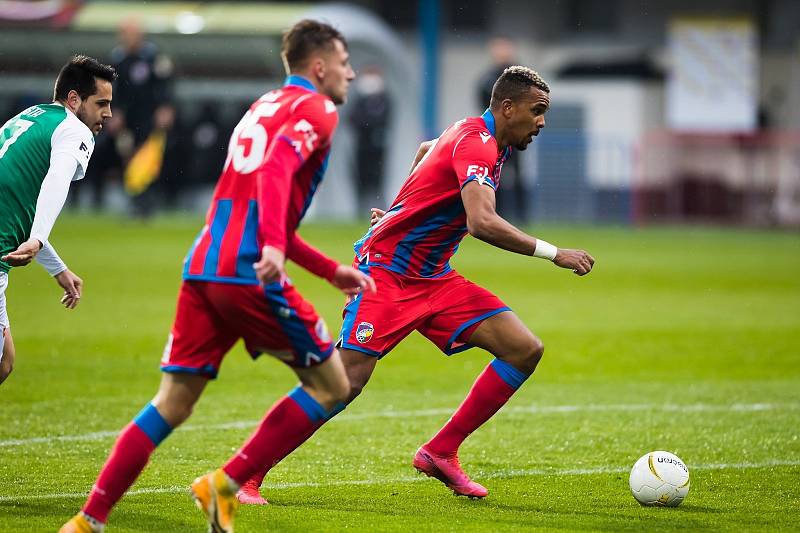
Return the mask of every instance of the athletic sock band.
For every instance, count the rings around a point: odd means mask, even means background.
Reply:
[[[135,418],[133,422],[148,436],[155,446],[158,446],[171,432],[173,428],[170,426],[153,405],[152,403],[148,403]]]
[[[287,396],[293,400],[307,415],[312,422],[320,422],[326,420],[332,415],[299,385],[289,392]]]
[[[501,379],[514,389],[517,389],[530,377],[508,363],[499,359],[494,359],[490,364]]]

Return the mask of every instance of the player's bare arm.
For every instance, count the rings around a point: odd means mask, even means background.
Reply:
[[[461,195],[467,216],[467,225],[469,233],[476,238],[497,247],[520,254],[532,256],[536,255],[550,259],[558,266],[571,269],[578,275],[584,275],[590,272],[595,261],[587,252],[580,250],[555,248],[549,255],[541,255],[542,249],[546,243],[535,238],[520,230],[497,214],[495,194],[494,190],[476,181],[471,181],[464,186]],[[537,255],[537,246],[541,249]]]

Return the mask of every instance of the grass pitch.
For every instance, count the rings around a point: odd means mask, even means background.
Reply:
[[[598,260],[593,273],[581,279],[544,261],[515,256],[467,238],[453,263],[463,274],[499,294],[545,342],[547,352],[536,374],[495,418],[469,438],[460,451],[466,471],[491,490],[481,502],[452,496],[439,482],[415,475],[410,463],[414,451],[450,416],[490,357],[476,349],[448,358],[416,333],[380,363],[364,395],[267,476],[269,507],[241,509],[236,531],[368,531],[653,530],[793,530],[800,524],[800,363],[797,345],[800,334],[800,237],[796,234],[704,229],[536,228],[535,232],[560,245],[586,248]],[[12,272],[7,299],[19,358],[14,373],[0,391],[0,531],[54,531],[80,507],[117,433],[154,394],[160,376],[157,367],[173,314],[183,256],[200,225],[200,217],[160,219],[145,226],[109,218],[65,217],[58,223],[53,240],[72,269],[86,280],[85,298],[75,312],[58,307],[59,289],[37,265]],[[112,514],[108,531],[204,531],[204,522],[188,496],[188,484],[197,475],[218,466],[240,445],[270,404],[295,384],[291,372],[269,357],[252,363],[239,345],[223,364],[219,379],[208,388],[189,422],[164,442],[133,489]],[[693,485],[686,501],[676,509],[641,508],[628,492],[628,470],[640,455],[658,448],[674,452],[689,465]],[[362,234],[363,227],[318,225],[304,227],[303,236],[342,261],[351,260],[350,243]],[[333,289],[290,266],[295,283],[337,332],[342,299]]]

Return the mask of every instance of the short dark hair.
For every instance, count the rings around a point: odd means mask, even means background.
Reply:
[[[309,19],[304,19],[295,24],[291,29],[284,33],[282,41],[281,55],[288,73],[304,66],[306,62],[313,53],[321,49],[326,50],[333,50],[335,40],[339,40],[347,50],[347,41],[340,32],[329,24]]]
[[[550,90],[548,85],[537,72],[527,67],[521,66],[510,66],[504,70],[493,86],[490,104],[491,109],[496,109],[504,99],[509,99],[515,101],[525,94],[527,94],[531,87],[535,87],[549,94]]]
[[[97,92],[96,82],[97,78],[112,82],[117,78],[116,71],[112,66],[101,63],[95,59],[84,55],[75,55],[61,69],[55,83],[53,101],[65,101],[71,90],[75,90],[83,100]]]

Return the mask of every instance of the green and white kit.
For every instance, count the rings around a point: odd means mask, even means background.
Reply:
[[[84,177],[94,146],[94,137],[90,129],[69,110],[59,103],[34,105],[6,122],[0,130],[0,257],[12,252],[30,238],[37,238],[44,246],[35,259],[54,276],[67,268],[47,240],[66,198],[71,182]],[[0,330],[8,326],[4,293],[8,282],[7,275],[11,267],[0,259]]]

